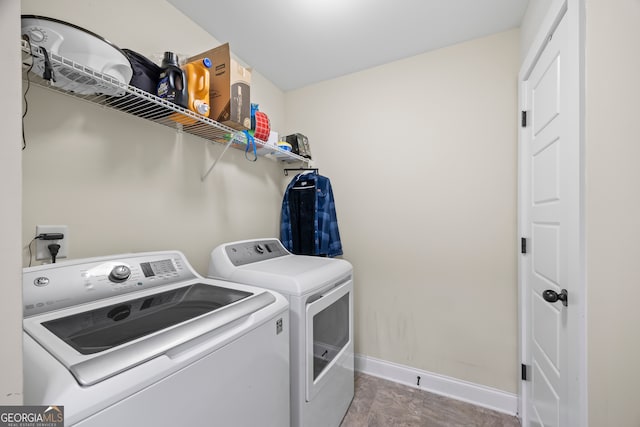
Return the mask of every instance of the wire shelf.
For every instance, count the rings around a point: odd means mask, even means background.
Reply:
[[[248,143],[246,135],[242,132],[165,100],[142,90],[124,83],[112,77],[53,53],[47,52],[54,75],[60,74],[65,77],[55,82],[43,79],[37,72],[32,71],[27,78],[30,82],[42,87],[88,102],[136,116],[212,142],[226,144],[225,149],[202,177],[203,181],[229,146],[245,150]],[[258,155],[289,163],[296,162],[309,162],[306,158],[280,149],[276,146],[261,140],[254,138]],[[39,59],[38,63],[43,63],[45,56],[44,49],[25,40],[21,40],[24,67],[30,66],[30,56]],[[87,85],[93,86],[92,94],[84,94],[76,90],[79,86],[86,89]]]

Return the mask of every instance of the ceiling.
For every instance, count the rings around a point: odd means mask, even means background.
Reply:
[[[281,89],[287,91],[468,40],[519,27],[528,4],[529,0],[258,0],[168,0],[175,6],[222,43],[229,42],[233,53]]]

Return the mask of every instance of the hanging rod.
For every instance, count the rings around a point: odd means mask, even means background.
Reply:
[[[312,171],[316,173],[318,173],[319,169],[317,168],[285,168],[284,171],[284,175],[287,176],[288,176],[290,171]]]

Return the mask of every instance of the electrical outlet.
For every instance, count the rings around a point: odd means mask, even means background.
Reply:
[[[47,233],[61,233],[64,235],[63,239],[57,240],[50,240],[36,239],[36,260],[44,260],[51,259],[51,255],[48,248],[48,245],[53,244],[59,244],[60,246],[57,256],[57,259],[62,258],[66,258],[68,255],[69,238],[68,233],[68,226],[64,225],[38,225],[36,228],[36,236]]]

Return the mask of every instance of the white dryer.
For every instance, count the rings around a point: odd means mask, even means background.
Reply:
[[[203,278],[194,271],[180,252],[169,251],[94,258],[26,268],[23,273],[24,303],[24,403],[31,405],[64,405],[65,425],[86,427],[129,426],[278,426],[289,426],[289,355],[288,304],[285,298],[275,292],[246,285]]]
[[[228,243],[216,247],[211,254],[208,276],[247,284],[274,290],[284,295],[290,302],[291,364],[291,425],[295,427],[338,427],[347,411],[354,394],[353,294],[353,273],[351,264],[344,260],[290,254],[277,239],[262,239]]]

